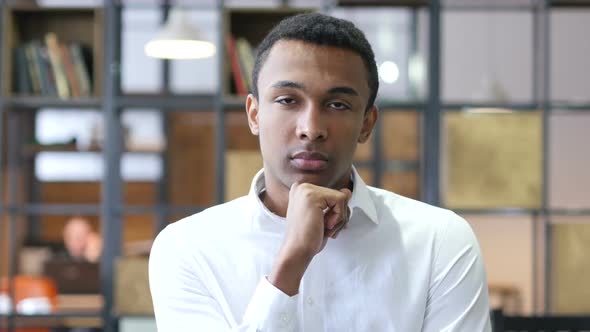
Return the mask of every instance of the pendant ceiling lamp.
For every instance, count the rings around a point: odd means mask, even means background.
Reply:
[[[196,28],[189,24],[186,12],[179,8],[173,8],[170,13],[166,22],[155,37],[146,44],[144,50],[146,54],[151,57],[165,59],[196,59],[209,57],[214,55],[216,50],[215,45],[208,41],[204,40]]]

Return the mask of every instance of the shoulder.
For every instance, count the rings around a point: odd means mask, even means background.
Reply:
[[[368,187],[371,196],[379,216],[380,222],[393,223],[401,230],[416,236],[422,240],[431,240],[434,246],[440,249],[443,244],[447,245],[451,242],[466,245],[477,245],[477,241],[470,226],[466,220],[450,210],[438,207],[382,189],[373,187]]]
[[[447,223],[465,223],[465,221],[451,210],[446,209],[432,205],[410,198],[382,189],[368,186],[369,193],[381,218],[385,217],[389,214],[399,221],[406,221],[414,223],[425,224],[431,226],[440,225],[443,229]]]
[[[249,217],[252,205],[248,196],[244,196],[229,202],[214,206],[170,224],[158,234],[152,247],[152,254],[156,251],[166,251],[173,248],[178,250],[189,249],[193,249],[200,244],[212,241],[221,236],[226,235],[230,232],[239,232],[249,227]]]

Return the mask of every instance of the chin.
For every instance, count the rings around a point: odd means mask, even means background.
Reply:
[[[326,187],[332,187],[336,184],[337,180],[333,178],[332,174],[307,172],[309,173],[302,172],[298,172],[289,176],[290,181],[289,186],[294,182],[304,183],[308,183],[319,186]]]

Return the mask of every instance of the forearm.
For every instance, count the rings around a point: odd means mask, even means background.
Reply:
[[[287,295],[292,296],[298,294],[301,281],[306,270],[314,255],[307,254],[300,250],[296,250],[282,249],[276,259],[271,272],[268,277],[268,281]]]

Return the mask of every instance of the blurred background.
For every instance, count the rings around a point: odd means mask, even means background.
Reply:
[[[381,79],[378,100],[380,119],[371,140],[358,148],[355,165],[367,183],[456,211],[470,223],[481,243],[493,307],[513,315],[590,315],[590,256],[590,41],[590,2],[582,0],[366,0],[217,1],[213,0],[3,0],[0,7],[0,183],[0,331],[155,331],[147,282],[147,256],[153,239],[166,225],[215,204],[247,194],[252,177],[262,164],[257,139],[249,133],[243,105],[251,84],[249,78],[256,47],[271,27],[283,18],[300,12],[319,11],[353,21],[366,35],[374,49]],[[165,44],[181,37],[195,41],[191,45]]]

